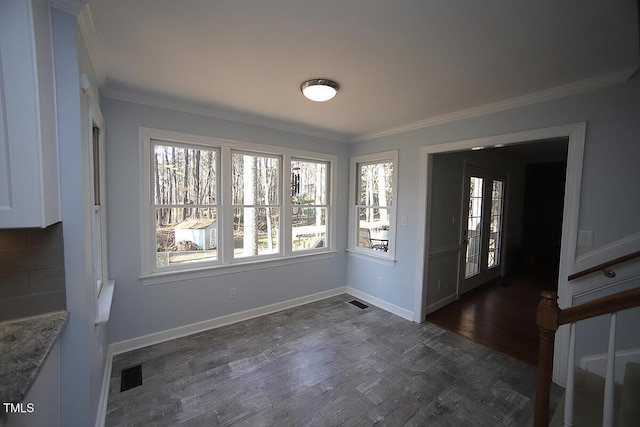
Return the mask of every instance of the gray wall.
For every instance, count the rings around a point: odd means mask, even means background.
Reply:
[[[95,423],[105,363],[108,335],[108,325],[95,326],[90,232],[90,207],[87,173],[88,164],[87,141],[83,140],[83,135],[88,135],[87,123],[83,120],[87,112],[86,96],[81,93],[81,74],[87,74],[93,87],[97,87],[87,51],[78,33],[75,17],[53,8],[52,16],[55,58],[61,190],[61,200],[64,246],[67,309],[71,315],[61,338],[61,426],[89,426]]]
[[[397,216],[407,215],[407,227],[399,226],[397,236],[397,264],[391,267],[352,257],[347,260],[347,281],[348,285],[409,310],[414,310],[415,283],[423,274],[417,270],[418,261],[416,255],[423,236],[416,236],[416,224],[428,219],[415,217],[419,209],[419,168],[420,146],[431,145],[581,122],[587,122],[579,221],[579,228],[594,230],[594,243],[592,248],[576,247],[576,255],[583,255],[640,231],[640,199],[637,184],[640,180],[640,169],[637,165],[640,155],[640,76],[626,83],[574,96],[390,136],[351,145],[349,155],[354,156],[395,149],[399,149]],[[381,288],[374,285],[376,276],[383,276],[385,285]]]
[[[110,272],[116,283],[110,329],[112,342],[116,342],[308,295],[345,285],[346,257],[345,253],[347,229],[343,219],[347,217],[347,210],[348,148],[345,144],[306,136],[174,111],[110,99],[103,99],[103,110],[106,123],[107,177]],[[337,175],[339,184],[337,190],[337,253],[331,258],[262,269],[162,284],[143,285],[138,278],[141,270],[140,257],[140,209],[138,189],[140,159],[138,134],[140,126],[192,134],[334,154],[338,156]],[[237,288],[237,299],[229,300],[228,294],[230,287]]]

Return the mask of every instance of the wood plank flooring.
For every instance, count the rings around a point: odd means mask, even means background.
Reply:
[[[416,324],[372,306],[362,309],[348,303],[354,298],[344,294],[338,296],[246,321],[148,347],[114,357],[106,422],[106,426],[215,426],[219,425],[268,426],[495,426],[500,425],[523,426],[532,425],[536,372],[535,368],[429,323]],[[139,364],[142,370],[142,385],[120,392],[120,371]],[[551,402],[552,414],[562,390],[554,385]]]
[[[427,321],[529,364],[537,367],[539,343],[539,333],[536,323],[536,311],[541,292],[545,290],[556,290],[556,285],[552,283],[536,281],[524,275],[518,275],[505,279],[501,278],[481,286],[461,296],[459,300],[427,316]]]

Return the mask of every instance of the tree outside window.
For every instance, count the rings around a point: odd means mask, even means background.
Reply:
[[[351,197],[354,202],[350,225],[351,231],[350,248],[358,252],[374,255],[385,258],[393,258],[393,253],[395,246],[394,238],[395,194],[395,178],[397,159],[397,151],[388,152],[356,157],[351,160],[353,191]]]
[[[296,252],[327,247],[328,185],[328,176],[329,162],[324,162],[293,159],[291,163],[291,197],[292,251]]]
[[[145,128],[141,128],[140,144],[144,160],[140,168],[142,256],[142,279],[161,284],[165,273],[189,273],[194,270],[200,275],[210,268],[227,267],[245,262],[274,261],[280,258],[334,251],[331,202],[332,168],[337,159],[332,155],[218,139]]]
[[[234,258],[239,258],[279,253],[280,217],[279,190],[280,158],[246,153],[233,153],[232,158],[232,182],[234,234]]]
[[[153,200],[155,215],[156,266],[161,267],[205,261],[218,260],[218,242],[217,167],[219,154],[217,150],[159,143],[154,143],[152,156],[154,185]]]

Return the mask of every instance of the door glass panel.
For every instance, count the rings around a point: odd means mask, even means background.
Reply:
[[[466,279],[479,273],[480,269],[480,256],[482,237],[482,216],[483,194],[483,178],[471,176],[469,184],[469,209],[468,216],[467,239],[465,277]]]
[[[487,267],[490,268],[500,265],[501,245],[501,237],[502,221],[503,203],[504,181],[493,180],[492,189],[491,214],[490,221],[490,229]]]

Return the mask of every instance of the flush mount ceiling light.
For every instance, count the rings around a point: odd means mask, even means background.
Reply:
[[[327,79],[312,79],[306,81],[301,84],[300,88],[305,97],[312,101],[321,102],[327,101],[333,98],[337,93],[340,87],[339,84],[334,81]]]

